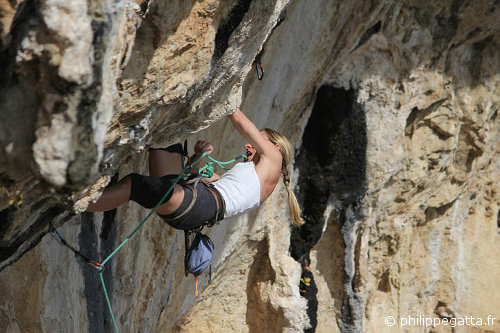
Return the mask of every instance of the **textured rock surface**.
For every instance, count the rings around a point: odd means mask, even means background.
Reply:
[[[294,182],[307,224],[301,228],[289,227],[285,194],[280,188],[258,211],[224,222],[209,231],[216,244],[213,282],[209,286],[202,277],[200,299],[194,300],[192,278],[184,278],[182,267],[182,236],[154,217],[108,265],[105,275],[117,321],[123,331],[200,332],[297,332],[309,328],[305,300],[299,296],[300,258],[310,255],[318,291],[317,332],[388,332],[385,316],[438,318],[436,308],[446,307],[458,317],[500,318],[500,295],[496,287],[500,266],[496,259],[500,253],[500,121],[498,116],[500,104],[500,6],[493,1],[290,1],[149,1],[139,2],[33,1],[0,1],[1,42],[0,113],[0,165],[0,294],[0,326],[9,331],[106,331],[111,328],[96,270],[81,262],[46,233],[49,221],[54,221],[68,240],[92,258],[104,258],[148,213],[133,202],[107,214],[77,214],[106,184],[131,171],[147,171],[145,147],[164,145],[190,136],[190,142],[203,137],[216,144],[215,156],[226,160],[240,153],[242,142],[227,121],[218,119],[239,103],[259,127],[274,127],[291,138],[296,149]],[[498,318],[493,325],[455,327],[454,332],[500,332]],[[264,80],[257,80],[253,67],[258,53],[265,71]],[[451,327],[435,327],[436,332],[451,332]],[[408,331],[421,331],[423,327],[410,327]]]

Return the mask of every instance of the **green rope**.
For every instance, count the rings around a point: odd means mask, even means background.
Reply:
[[[108,256],[101,264],[101,266],[104,266],[116,253],[123,246],[131,239],[138,230],[142,228],[142,227],[156,211],[161,204],[162,204],[165,199],[172,191],[177,183],[181,178],[187,177],[191,174],[188,174],[184,176],[184,169],[183,171],[178,177],[174,179],[173,183],[160,200],[156,205],[143,220],[130,234],[125,240],[123,240],[121,244],[109,255]]]
[[[205,166],[199,169],[199,173],[203,176],[207,178],[211,178],[213,176],[214,170],[213,164],[216,164],[221,168],[225,170],[229,170],[224,165],[230,164],[235,162],[240,159],[246,160],[246,156],[245,155],[241,155],[236,157],[231,160],[224,162],[219,161],[215,159],[210,156],[207,156],[210,161],[205,164]],[[192,163],[195,164],[197,163]]]
[[[101,267],[99,271],[100,279],[103,289],[104,293],[107,304],[110,314],[114,328],[115,332],[118,332],[118,330],[115,318],[112,310],[110,301],[107,290],[105,286],[105,283],[102,271],[102,269]]]
[[[69,248],[76,254],[82,257],[87,262],[99,269],[100,280],[104,293],[107,305],[112,321],[115,332],[118,332],[118,328],[112,309],[111,303],[104,279],[103,272],[104,267],[108,262],[142,227],[150,218],[173,190],[176,184],[182,179],[192,176],[192,174],[186,172],[192,167],[188,164],[174,180],[172,184],[156,205],[134,230],[102,261],[102,263],[92,261],[86,257],[66,242],[60,233],[56,230],[55,226],[51,223],[55,235],[51,232],[52,236],[61,244]],[[229,161],[223,162],[215,160],[205,152],[192,164],[195,165],[200,162],[203,158],[208,156],[209,161],[198,172],[201,176],[209,178],[213,177],[214,165],[215,164],[225,170],[229,170],[224,165],[233,163],[240,159],[246,160],[246,155],[241,155]]]
[[[101,282],[109,312],[112,320],[115,332],[118,333],[118,329],[111,304],[102,273],[105,265],[136,233],[150,218],[156,211],[166,198],[173,190],[176,184],[182,179],[191,176],[191,174],[185,172],[192,166],[188,164],[181,172],[167,191],[157,204],[143,220],[129,235],[126,239],[122,241],[100,265],[99,273]],[[198,171],[202,176],[206,177],[203,172],[205,170],[211,171],[211,175],[207,178],[213,177],[213,164],[216,164],[227,171],[224,165],[232,163],[241,158],[246,159],[246,155],[241,155],[227,162],[220,162],[209,156],[210,162],[207,162],[205,166]],[[205,151],[196,161],[191,164],[195,165],[200,162],[207,154]]]

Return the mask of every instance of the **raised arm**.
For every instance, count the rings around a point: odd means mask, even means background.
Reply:
[[[229,118],[236,129],[256,150],[259,154],[267,158],[274,158],[281,159],[281,154],[276,149],[273,143],[272,143],[261,134],[259,130],[249,118],[238,108],[233,114],[229,115]]]

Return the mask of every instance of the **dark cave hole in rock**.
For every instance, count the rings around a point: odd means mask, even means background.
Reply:
[[[8,242],[0,242],[0,262],[2,262],[15,254],[19,247],[23,246],[25,242],[30,241],[28,245],[25,248],[27,252],[37,245],[43,237],[45,235],[41,231],[47,228],[49,222],[54,220],[54,216],[58,216],[64,212],[64,208],[56,204],[41,212],[31,221],[28,219],[27,223],[31,226],[26,230],[17,234],[13,239]],[[8,215],[17,211],[17,207],[15,211],[2,211],[3,215],[0,217],[5,218],[3,217],[11,218],[11,223],[15,222],[15,215]],[[32,240],[30,236],[36,234],[40,235]]]
[[[379,21],[366,30],[361,37],[355,49],[357,49],[367,42],[372,36],[380,31],[382,26],[382,22],[379,19]]]
[[[366,165],[366,122],[364,112],[360,105],[355,102],[355,91],[324,85],[317,91],[315,103],[302,137],[302,144],[298,151],[295,165],[300,170],[300,174],[297,185],[297,195],[306,223],[299,228],[295,227],[292,231],[290,252],[295,260],[300,260],[318,241],[321,236],[325,221],[324,214],[330,196],[334,194],[347,205],[354,202],[364,193]]]
[[[497,222],[498,232],[500,235],[500,209],[497,213]]]
[[[149,2],[149,0],[145,0],[141,2],[140,5],[139,4],[141,10],[140,11],[140,15],[144,15],[146,12],[148,8]]]
[[[224,22],[220,25],[218,29],[215,37],[215,41],[214,52],[212,56],[212,65],[216,64],[222,56],[228,47],[229,43],[229,39],[231,35],[241,22],[249,8],[252,0],[241,0],[232,8],[228,16]]]
[[[358,203],[365,191],[366,157],[367,136],[365,115],[362,106],[357,103],[355,91],[324,85],[317,90],[315,103],[302,137],[302,144],[298,151],[295,165],[300,171],[297,187],[297,197],[301,207],[305,225],[292,228],[290,251],[293,258],[298,261],[308,257],[310,251],[321,238],[326,221],[325,211],[331,197],[335,197],[337,216],[331,221],[339,226],[339,233],[335,239],[342,244],[342,249],[354,246],[356,241],[351,236],[353,223],[360,218],[361,209]],[[358,314],[359,301],[353,293],[354,288],[345,288],[355,282],[356,267],[346,266],[343,260],[336,260],[337,266],[333,270],[344,272],[340,281],[336,281],[338,287],[345,290],[345,294],[340,301],[342,305],[342,327],[353,328]],[[331,261],[320,262],[319,257],[317,264],[320,272],[325,273],[322,264],[331,264]],[[345,252],[331,253],[330,256],[344,256]],[[313,322],[315,314],[307,312]],[[348,216],[349,212],[354,213]]]
[[[17,207],[15,205],[11,205],[1,211],[0,212],[0,241],[3,238],[9,228],[9,227],[14,220],[15,218],[15,212],[17,211]]]

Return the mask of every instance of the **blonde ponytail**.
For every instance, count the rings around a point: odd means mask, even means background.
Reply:
[[[282,170],[283,180],[286,189],[288,194],[288,197],[290,213],[295,224],[295,225],[300,226],[304,224],[305,222],[301,216],[301,210],[295,195],[291,189],[289,175],[287,170],[286,168]]]
[[[265,128],[264,130],[268,135],[271,142],[280,146],[280,150],[283,157],[283,162],[281,171],[284,184],[288,194],[288,197],[290,213],[295,224],[295,225],[300,226],[305,223],[301,216],[301,210],[295,195],[291,189],[290,184],[290,179],[289,174],[287,168],[291,161],[292,153],[291,145],[287,138],[279,133],[269,128]]]

